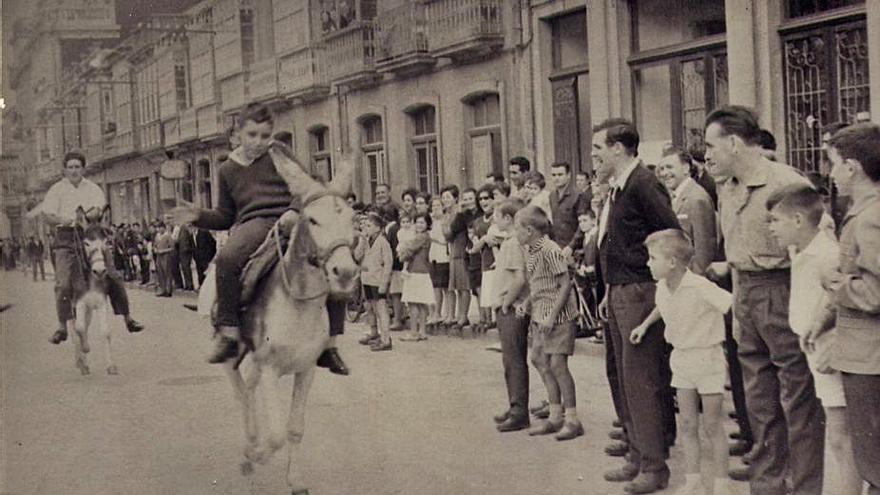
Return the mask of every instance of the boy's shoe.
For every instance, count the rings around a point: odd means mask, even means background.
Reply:
[[[380,336],[377,334],[368,334],[358,340],[359,344],[364,345],[372,345],[380,339]]]
[[[371,346],[370,350],[374,352],[388,351],[392,350],[392,342],[389,338],[385,343],[380,340]]]
[[[743,440],[739,440],[734,442],[730,443],[729,448],[729,455],[732,456],[739,457],[749,453],[752,447]]]
[[[639,468],[634,464],[628,462],[620,468],[604,472],[603,478],[607,481],[612,482],[624,482],[633,481],[639,473]]]
[[[530,408],[530,413],[538,418],[545,419],[549,417],[549,401],[543,400],[540,405]]]
[[[318,367],[327,368],[331,373],[346,376],[351,372],[339,354],[337,348],[333,347],[324,350],[318,359],[317,364]]]
[[[528,416],[522,415],[511,415],[506,420],[499,424],[496,427],[499,432],[509,432],[522,430],[530,427],[530,422]]]
[[[511,413],[509,409],[503,412],[504,413],[496,414],[493,418],[493,419],[496,424],[500,424],[506,421],[511,415]]]
[[[223,335],[220,335],[215,342],[215,347],[208,359],[208,362],[212,364],[217,364],[222,363],[230,359],[237,357],[239,353],[239,344],[237,340]]]
[[[607,445],[604,449],[605,454],[612,457],[624,457],[629,450],[629,446],[627,443],[620,441],[616,441]]]
[[[128,332],[133,333],[141,332],[146,327],[141,323],[129,317],[126,321],[126,325]]]
[[[535,436],[546,435],[550,434],[555,433],[561,430],[564,424],[564,420],[557,423],[554,423],[548,420],[542,420],[528,431],[529,436]]]
[[[582,423],[578,422],[565,422],[561,430],[554,436],[557,441],[564,441],[573,439],[578,437],[584,435],[584,429]]]
[[[667,488],[669,481],[670,473],[668,469],[658,472],[642,472],[631,482],[624,487],[624,492],[635,494],[648,494]]]
[[[620,429],[613,429],[608,432],[608,437],[612,440],[625,441],[627,437],[624,431]]]
[[[49,342],[53,344],[59,344],[67,339],[68,335],[66,330],[62,329],[57,329],[49,339]]]

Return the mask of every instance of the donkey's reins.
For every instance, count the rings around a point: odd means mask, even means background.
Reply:
[[[317,255],[310,256],[307,261],[314,266],[323,269],[329,259],[336,250],[343,247],[351,248],[351,239],[339,238],[334,240],[327,246],[323,248],[317,247],[318,251]],[[286,291],[293,296],[286,265],[283,262],[284,253],[281,243],[281,233],[277,222],[272,228],[270,235],[274,237],[275,241],[275,245],[279,259],[281,274],[281,278]],[[329,189],[326,189],[309,195],[303,201],[302,212],[312,203],[327,196],[343,197],[341,195]],[[298,300],[309,300],[325,296],[328,291],[323,291],[316,295],[309,297],[302,297],[292,296]],[[297,222],[302,222],[308,220],[307,216],[303,212]],[[307,224],[303,228],[308,228]]]

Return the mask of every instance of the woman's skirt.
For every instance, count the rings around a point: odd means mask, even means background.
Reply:
[[[402,302],[416,304],[425,304],[430,305],[435,304],[434,293],[432,282],[429,273],[407,273],[403,281],[402,298]]]
[[[467,260],[464,258],[452,258],[450,261],[450,270],[449,289],[452,290],[468,291],[471,289],[467,264]]]

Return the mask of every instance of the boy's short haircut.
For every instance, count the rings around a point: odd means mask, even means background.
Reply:
[[[591,209],[586,209],[578,213],[578,218],[583,217],[585,216],[595,220],[596,216],[595,212]]]
[[[838,131],[830,138],[829,146],[835,148],[842,158],[858,161],[866,174],[872,182],[880,182],[880,126],[869,122],[865,122],[849,126]]]
[[[365,213],[363,219],[372,223],[381,229],[385,228],[385,222],[381,215],[374,211],[370,211]]]
[[[816,189],[809,185],[803,184],[790,184],[779,188],[772,192],[766,201],[766,207],[768,211],[778,208],[787,214],[801,213],[810,224],[811,226],[816,227],[820,224],[822,216],[825,212],[821,195]]]
[[[274,117],[271,111],[267,105],[260,103],[251,103],[243,110],[239,118],[240,125],[242,126],[249,120],[259,124],[267,122],[274,125]]]
[[[530,163],[528,159],[522,156],[517,156],[509,159],[509,165],[514,165],[518,166],[521,173],[525,173],[530,171]]]
[[[85,168],[87,165],[86,159],[83,153],[77,150],[72,150],[65,153],[62,162],[62,167],[66,168],[68,160],[78,160],[80,163],[82,168]]]
[[[695,252],[691,240],[683,230],[679,229],[667,229],[651,233],[645,240],[644,245],[649,249],[654,248],[685,266],[689,266],[694,256]]]
[[[522,209],[526,206],[525,202],[518,198],[508,198],[499,205],[496,209],[499,215],[506,216],[515,217],[518,211]]]
[[[543,190],[546,186],[546,180],[543,174],[537,171],[533,171],[528,173],[525,177],[525,184],[531,183],[536,184],[539,188]]]
[[[416,213],[412,215],[412,222],[415,223],[419,218],[423,218],[425,221],[428,229],[430,229],[432,225],[432,221],[429,213]]]
[[[524,226],[533,228],[541,234],[546,235],[550,233],[551,229],[551,224],[545,211],[539,207],[533,205],[529,205],[517,212],[515,218],[519,222]]]
[[[571,166],[568,162],[560,161],[561,162],[556,162],[552,163],[550,168],[564,168],[566,172],[567,173],[571,173]]]
[[[495,191],[499,191],[506,197],[510,196],[511,188],[509,183],[503,182],[497,182],[492,185],[492,190],[493,196]]]

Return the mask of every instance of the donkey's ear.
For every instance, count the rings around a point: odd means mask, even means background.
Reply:
[[[355,167],[354,160],[354,155],[351,153],[346,153],[337,161],[336,174],[328,187],[332,190],[340,195],[344,195],[350,193],[351,189]]]
[[[100,222],[104,227],[110,227],[112,218],[111,217],[111,209],[110,205],[105,205],[101,213]]]
[[[75,223],[78,225],[83,226],[87,224],[87,215],[85,210],[82,206],[78,206],[75,212]]]

